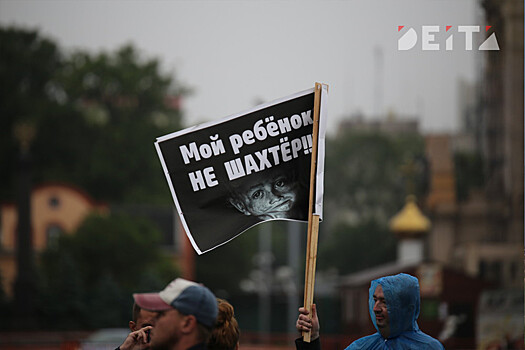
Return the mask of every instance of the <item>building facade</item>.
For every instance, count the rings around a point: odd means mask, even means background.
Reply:
[[[95,202],[89,195],[74,186],[55,183],[49,183],[34,188],[31,194],[31,236],[33,250],[37,255],[51,245],[55,244],[60,234],[71,234],[77,229],[88,215],[92,213],[108,213],[107,205]],[[0,274],[2,278],[2,286],[7,295],[11,296],[13,292],[13,286],[17,273],[16,246],[18,217],[16,204],[6,203],[0,206]]]

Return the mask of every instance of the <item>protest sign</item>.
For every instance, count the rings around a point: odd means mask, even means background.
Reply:
[[[308,220],[308,205],[312,143],[314,89],[309,89],[225,118],[221,120],[200,125],[157,138],[155,145],[178,212],[185,230],[196,252],[201,254],[228,242],[256,224],[270,220]],[[320,216],[322,211],[322,166],[320,166],[321,176],[317,187],[315,212]],[[319,163],[324,163],[324,141],[319,144]],[[324,126],[320,126],[319,140],[324,140]]]

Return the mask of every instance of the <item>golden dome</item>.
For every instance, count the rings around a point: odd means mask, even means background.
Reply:
[[[391,218],[389,225],[390,230],[399,235],[404,236],[411,236],[413,237],[422,235],[430,229],[431,225],[430,220],[423,215],[415,202],[415,196],[409,195],[406,200],[406,204],[401,211]]]

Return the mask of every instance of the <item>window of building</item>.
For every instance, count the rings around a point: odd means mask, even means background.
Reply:
[[[501,261],[495,261],[491,263],[490,279],[494,282],[500,284],[502,283],[503,271],[503,265]]]
[[[56,209],[60,206],[61,203],[59,198],[55,195],[54,195],[50,197],[48,203],[51,208]]]
[[[47,247],[52,248],[57,248],[58,246],[58,241],[60,236],[64,231],[59,225],[53,224],[49,225],[46,231],[46,237]]]
[[[484,260],[480,260],[478,266],[478,274],[481,279],[487,279],[488,277],[488,271],[487,264]]]
[[[478,265],[479,273],[479,277],[483,279],[497,284],[501,284],[503,280],[503,263],[497,260],[495,261],[491,261],[481,260]]]

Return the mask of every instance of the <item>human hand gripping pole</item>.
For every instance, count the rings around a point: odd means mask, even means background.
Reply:
[[[307,311],[312,310],[314,291],[317,250],[320,215],[314,213],[314,189],[316,185],[317,163],[318,142],[319,130],[319,123],[321,104],[321,99],[323,84],[316,82],[314,92],[313,128],[312,135],[313,137],[311,157],[310,180],[309,206],[308,219],[307,244],[306,256],[305,277],[304,300],[303,308]],[[309,343],[311,340],[311,335],[309,331],[302,332],[303,341]]]
[[[316,309],[316,304],[312,304],[312,308],[311,317],[309,316],[310,314],[307,309],[303,307],[299,308],[299,314],[298,318],[296,322],[296,329],[301,333],[305,332],[309,332],[311,341],[315,340],[315,339],[319,338],[320,325]]]

